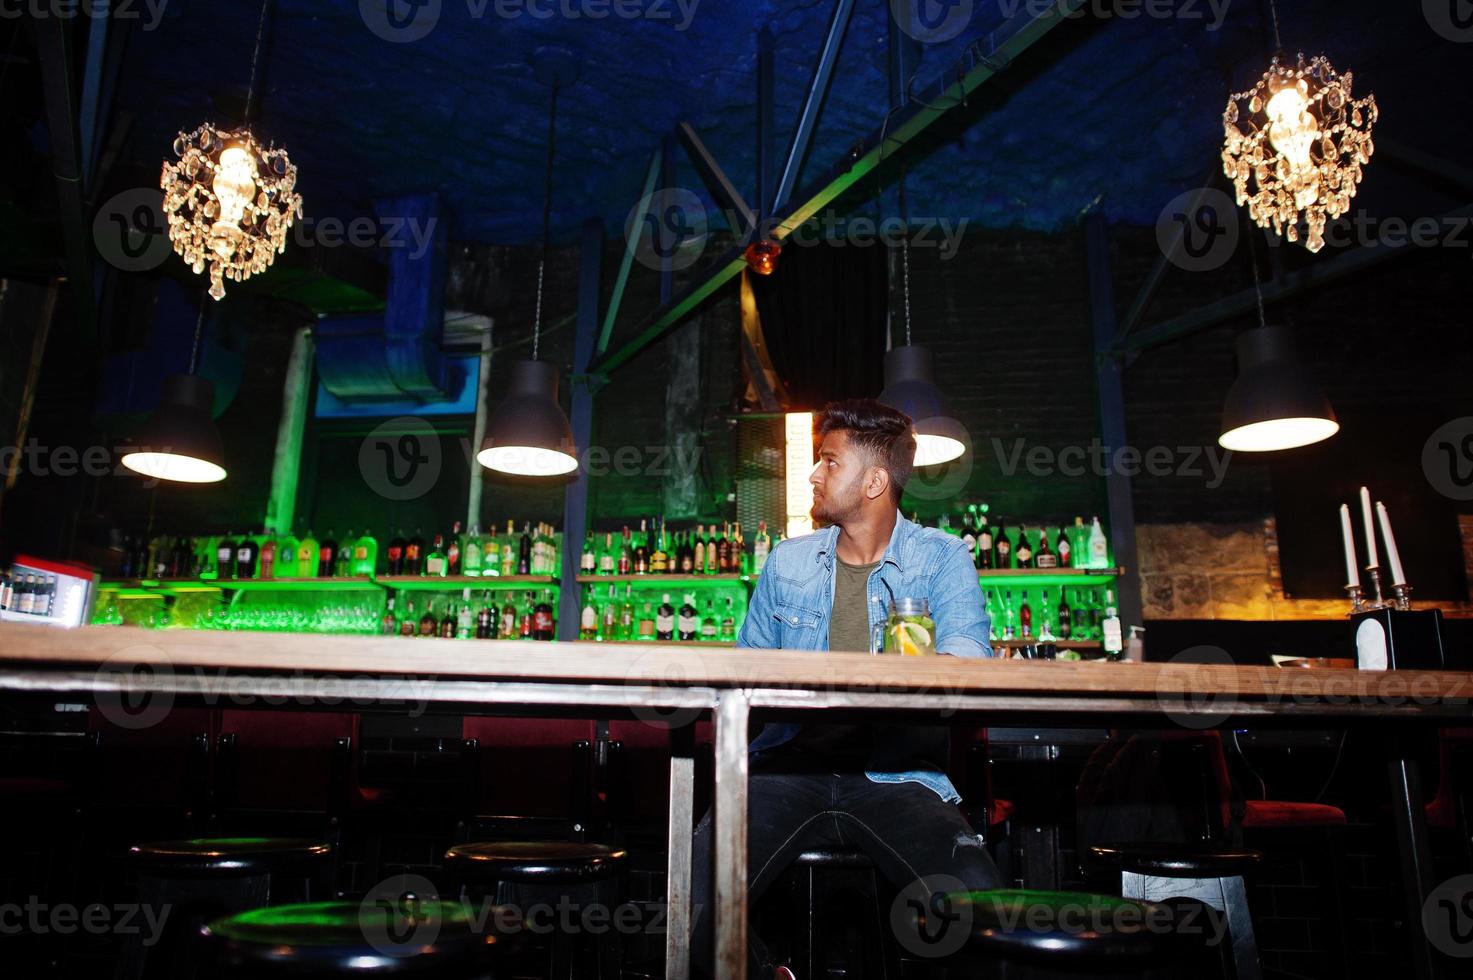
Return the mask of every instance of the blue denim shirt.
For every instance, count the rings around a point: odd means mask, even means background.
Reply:
[[[881,561],[867,581],[870,632],[886,620],[891,598],[926,597],[936,624],[935,647],[942,653],[965,657],[991,657],[990,623],[972,559],[961,540],[940,530],[921,527],[897,513],[896,525]],[[835,580],[835,558],[839,527],[833,526],[779,543],[765,563],[735,645],[750,648],[826,651]],[[961,799],[945,773],[922,771],[865,773],[874,782],[918,782],[952,803]],[[802,727],[795,723],[768,724],[748,746],[754,758],[792,740]]]

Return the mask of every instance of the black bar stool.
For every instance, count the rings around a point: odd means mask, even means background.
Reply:
[[[793,961],[804,978],[841,974],[846,975],[874,970],[882,980],[901,977],[896,949],[885,941],[890,932],[880,901],[877,871],[871,859],[862,850],[814,848],[801,853],[794,861],[790,872],[792,885],[787,922],[795,923]]]
[[[627,864],[627,851],[593,843],[511,841],[466,843],[451,847],[444,856],[445,868],[465,899],[490,892],[498,904],[516,906],[532,932],[543,930],[533,906],[566,897],[576,898],[579,907],[591,902],[606,909],[598,934],[588,921],[571,936],[551,936],[547,952],[550,978],[618,980],[621,948],[614,912],[617,906],[616,879]]]
[[[310,897],[310,880],[331,854],[330,844],[308,839],[259,837],[221,837],[147,843],[130,848],[129,857],[139,872],[139,900],[145,908],[171,909],[163,937],[144,936],[142,929],[130,935],[122,952],[117,976],[123,980],[147,977],[193,977],[196,967],[193,945],[200,924],[223,915],[270,904],[274,887],[279,891],[284,879],[293,880],[303,897]]]
[[[488,980],[502,950],[517,943],[517,925],[495,909],[475,909],[461,902],[427,900],[406,896],[394,902],[368,903],[337,901],[275,906],[250,910],[213,921],[199,931],[212,966],[223,969],[226,976],[257,977],[421,976],[454,980]]]
[[[1098,845],[1089,848],[1096,858],[1121,870],[1121,894],[1126,898],[1157,902],[1177,898],[1193,898],[1224,914],[1232,958],[1223,967],[1239,980],[1258,980],[1261,974],[1257,949],[1243,876],[1263,861],[1261,851],[1199,844],[1170,843],[1166,844],[1131,843]]]

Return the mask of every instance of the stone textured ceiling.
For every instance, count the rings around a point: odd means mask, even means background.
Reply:
[[[410,10],[406,0],[278,0],[262,71],[258,133],[287,148],[299,166],[308,215],[349,217],[368,212],[375,196],[439,189],[450,207],[457,239],[513,244],[538,238],[548,90],[532,76],[530,57],[542,45],[566,46],[579,62],[579,78],[561,97],[553,228],[566,241],[589,214],[603,215],[612,234],[638,193],[650,150],[679,120],[691,122],[750,200],[753,177],[755,32],[765,22],[777,33],[777,119],[785,143],[831,7],[827,0],[682,0],[625,0],[669,19],[499,17],[512,0],[417,0],[439,15],[423,39],[393,44],[366,26],[385,1]],[[1221,111],[1228,88],[1243,89],[1265,66],[1270,48],[1259,0],[1150,0],[1177,13],[1172,18],[1127,17],[1139,0],[1087,0],[1089,16],[1060,26],[979,95],[926,146],[910,177],[911,212],[999,228],[1058,229],[1098,197],[1111,220],[1150,224],[1173,196],[1199,184],[1218,156]],[[1440,37],[1417,0],[1280,0],[1284,44],[1355,70],[1357,90],[1375,90],[1383,114],[1377,135],[1460,160],[1469,150],[1471,44]],[[131,36],[118,101],[137,117],[127,153],[138,165],[155,170],[177,131],[213,117],[212,94],[247,82],[259,6],[252,0],[170,0],[157,27]],[[876,128],[886,109],[884,0],[859,0],[821,119],[806,175],[815,176],[858,138]],[[956,40],[925,49],[916,75],[919,89],[955,62],[959,49],[1025,0],[961,0],[973,4],[972,20]],[[1424,206],[1390,190],[1404,186],[1378,168],[1369,173],[1361,198],[1403,210]],[[588,0],[535,0],[544,9],[588,10]],[[893,192],[882,203],[850,201],[871,213],[895,214]],[[688,165],[679,172],[680,184],[700,187]]]

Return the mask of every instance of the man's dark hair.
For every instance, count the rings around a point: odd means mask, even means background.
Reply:
[[[916,447],[911,418],[903,412],[872,399],[852,399],[830,403],[825,406],[818,423],[819,436],[840,430],[848,432],[850,443],[866,455],[868,464],[885,468],[889,476],[892,501],[898,508],[906,484],[912,471]]]

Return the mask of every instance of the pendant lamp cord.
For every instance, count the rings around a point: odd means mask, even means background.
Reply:
[[[1250,248],[1250,262],[1256,299],[1259,324],[1261,328],[1266,326],[1264,302],[1257,259],[1256,236],[1255,230],[1250,226],[1248,233],[1248,237]]]
[[[1280,32],[1278,15],[1275,0],[1269,0],[1269,4],[1274,34],[1275,48],[1276,52],[1282,52],[1282,43],[1280,37]]]
[[[202,292],[194,335],[189,365],[189,374],[198,374],[199,360],[203,322],[205,314],[205,294]]]
[[[552,198],[557,104],[559,85],[553,82],[549,118],[544,186],[541,250],[538,262],[532,360],[538,360],[545,270],[549,249],[551,205]]]
[[[251,73],[243,122],[247,124],[251,121],[254,101],[257,73],[265,27],[267,12],[270,0],[263,0],[259,20],[251,66]]]
[[[902,163],[898,180],[898,199],[903,225],[902,252],[902,289],[906,345],[911,347],[910,271],[909,260],[909,228],[908,205],[905,180],[906,169]]]

